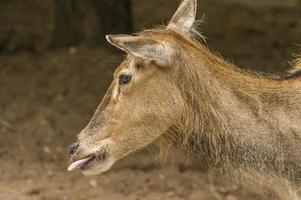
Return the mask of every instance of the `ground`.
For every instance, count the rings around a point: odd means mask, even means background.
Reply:
[[[58,50],[52,50],[41,53],[18,53],[11,55],[0,55],[0,175],[0,199],[7,200],[58,200],[113,199],[136,200],[141,199],[148,200],[167,199],[214,200],[214,193],[210,189],[208,178],[205,174],[189,169],[184,170],[178,166],[161,166],[152,160],[150,154],[143,152],[129,157],[116,164],[112,170],[100,176],[88,178],[83,176],[78,172],[67,173],[69,161],[67,153],[68,146],[74,142],[76,134],[87,124],[112,78],[112,73],[122,57],[104,49],[79,46]],[[208,22],[203,25],[205,34],[208,38],[208,46],[226,56],[229,60],[252,69],[263,69],[270,72],[282,70],[288,66],[287,60],[292,58],[292,52],[298,53],[296,43],[300,42],[300,20],[296,20],[297,15],[284,9],[253,11],[240,6],[231,6],[231,10],[223,8],[209,11],[207,16]],[[250,200],[255,198],[253,194],[235,185],[219,183],[215,188],[228,200]],[[162,15],[161,11],[155,15]]]

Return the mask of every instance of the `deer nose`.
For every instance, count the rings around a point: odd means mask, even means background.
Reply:
[[[79,144],[77,143],[72,144],[69,148],[69,154],[72,155],[75,153],[79,146]]]

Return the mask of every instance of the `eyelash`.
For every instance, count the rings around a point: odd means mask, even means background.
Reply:
[[[123,85],[128,84],[131,80],[132,76],[127,74],[121,74],[118,79],[119,83],[119,85]]]

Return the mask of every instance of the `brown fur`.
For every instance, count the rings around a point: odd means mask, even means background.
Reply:
[[[234,171],[242,179],[245,175],[256,177],[254,182],[285,197],[284,199],[289,199],[290,188],[293,188],[301,184],[301,152],[297,150],[301,148],[301,86],[301,78],[281,80],[248,73],[241,71],[212,54],[206,49],[194,41],[188,41],[182,40],[181,43],[186,43],[190,46],[197,46],[196,63],[194,64],[189,60],[183,62],[177,77],[178,85],[187,104],[177,128],[178,132],[182,134],[182,145],[186,147],[189,152],[193,152],[194,157],[200,160],[202,164],[207,165],[210,169],[214,168],[224,173]],[[203,62],[203,66],[198,65]],[[188,65],[183,63],[192,63]]]
[[[205,47],[194,40],[183,38],[176,34],[165,30],[157,30],[152,32],[148,30],[146,34],[158,34],[172,36],[188,50],[191,57],[186,60],[181,60],[181,65],[174,77],[184,99],[185,105],[183,115],[175,126],[171,128],[173,135],[168,135],[167,140],[175,143],[186,150],[193,158],[209,168],[223,173],[235,175],[238,179],[247,178],[251,185],[258,185],[283,197],[282,199],[293,199],[294,191],[301,183],[301,152],[297,150],[301,148],[301,77],[297,79],[293,78],[283,80],[245,72],[226,62],[208,51]],[[247,177],[254,177],[253,182]],[[171,145],[161,145],[169,147]],[[169,138],[175,136],[177,138]]]
[[[292,71],[290,76],[282,77],[267,76],[246,72],[227,62],[212,53],[189,34],[181,31],[186,31],[187,27],[178,26],[183,29],[159,28],[145,31],[133,36],[111,36],[107,38],[112,44],[130,54],[115,72],[114,80],[111,86],[89,124],[79,136],[80,147],[73,156],[74,160],[90,155],[97,154],[99,148],[105,145],[107,153],[106,160],[96,163],[85,174],[96,174],[107,170],[119,159],[156,141],[162,144],[162,152],[167,151],[173,147],[186,153],[192,162],[205,166],[209,171],[225,174],[243,185],[259,189],[272,199],[297,200],[296,192],[301,183],[301,80],[297,71]],[[195,0],[185,0],[182,5],[181,15],[176,15],[176,22],[172,22],[172,27],[177,27],[177,22],[185,12],[190,12],[188,19],[189,24],[195,10],[186,8],[188,6],[195,6]],[[118,77],[124,73],[130,73],[134,76],[132,82],[124,86],[118,84]],[[296,66],[299,70],[300,64],[299,60]]]

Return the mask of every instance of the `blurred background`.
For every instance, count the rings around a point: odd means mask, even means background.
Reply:
[[[189,199],[193,200],[214,199],[214,194],[210,189],[207,176],[191,169],[178,166],[170,167],[157,165],[146,152],[136,154],[121,161],[109,172],[101,176],[87,178],[78,173],[67,173],[66,169],[69,163],[67,148],[75,140],[75,136],[87,124],[108,86],[111,80],[113,72],[123,58],[123,54],[109,46],[104,39],[105,34],[120,33],[133,33],[157,25],[167,24],[179,4],[178,0],[28,0],[0,0],[0,173],[0,199],[7,200],[25,199],[52,200],[118,199],[133,200],[145,199],[149,200],[170,199],[180,200]],[[211,50],[243,68],[272,73],[286,70],[296,54],[300,53],[301,35],[301,0],[199,0],[198,17],[204,21],[199,30],[207,37],[207,44]],[[254,194],[246,191],[237,186],[216,182],[215,189],[227,200],[254,199]]]

